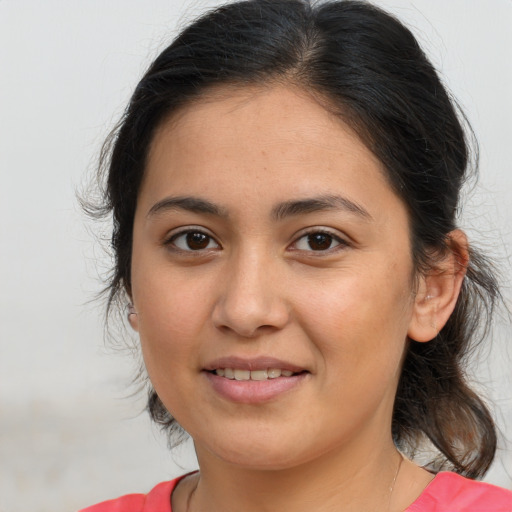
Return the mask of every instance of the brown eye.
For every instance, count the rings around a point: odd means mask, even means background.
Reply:
[[[209,249],[220,248],[212,237],[200,231],[186,231],[178,234],[172,237],[170,241],[174,246],[183,251],[199,251]]]
[[[312,250],[317,251],[323,251],[329,249],[334,240],[332,236],[325,233],[316,233],[308,235],[307,239],[308,245]]]
[[[196,232],[191,232],[186,235],[186,242],[188,247],[192,250],[199,250],[204,249],[208,246],[210,237],[202,233]]]
[[[328,232],[320,231],[316,231],[304,235],[297,240],[294,245],[295,249],[308,252],[325,252],[339,247],[348,245],[344,240]]]

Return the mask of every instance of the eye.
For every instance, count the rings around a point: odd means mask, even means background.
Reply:
[[[304,235],[297,240],[294,245],[296,250],[307,251],[324,252],[338,247],[344,245],[348,245],[345,241],[331,233],[320,231],[311,232]]]
[[[170,238],[168,244],[170,244],[182,251],[199,251],[211,249],[216,249],[220,248],[219,244],[209,235],[199,230],[190,230],[181,232],[174,235]]]

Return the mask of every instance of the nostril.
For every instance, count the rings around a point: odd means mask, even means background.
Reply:
[[[219,293],[219,297],[212,313],[212,319],[215,326],[224,333],[235,333],[244,338],[250,339],[265,334],[269,334],[284,327],[289,322],[289,308],[278,290],[266,283],[264,276],[258,275],[258,283],[254,284],[253,279],[244,278],[249,272],[245,268],[242,278],[229,280]]]
[[[251,339],[257,338],[257,337],[270,334],[280,329],[280,327],[267,324],[259,326],[253,328],[245,322],[231,322],[230,325],[223,324],[221,325],[217,325],[217,329],[218,329],[225,334],[232,334],[237,335],[242,338]]]

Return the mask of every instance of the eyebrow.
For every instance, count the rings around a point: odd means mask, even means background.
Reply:
[[[147,213],[147,217],[151,217],[170,210],[184,210],[196,213],[207,214],[222,217],[227,217],[228,215],[225,209],[207,200],[201,198],[189,196],[182,196],[178,197],[169,197],[165,198],[153,205]]]
[[[336,210],[343,210],[354,214],[365,220],[372,220],[370,213],[357,203],[342,196],[334,195],[321,195],[323,196],[288,201],[280,203],[273,208],[271,215],[274,220],[281,220],[288,217],[323,211]],[[161,213],[174,210],[185,210],[190,212],[210,215],[227,218],[228,214],[226,209],[207,200],[202,198],[190,196],[181,196],[177,197],[168,197],[161,200],[154,204],[147,213],[147,217],[155,216]]]
[[[372,220],[372,217],[368,211],[358,204],[342,196],[334,195],[322,195],[324,196],[289,201],[278,204],[272,211],[272,217],[277,220],[281,220],[287,217],[292,216],[316,212],[334,210],[343,210],[354,214],[365,220]]]

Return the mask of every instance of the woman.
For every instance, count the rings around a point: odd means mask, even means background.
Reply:
[[[215,9],[192,24],[155,60],[135,91],[125,115],[103,156],[108,173],[103,214],[113,213],[116,264],[110,286],[110,307],[129,302],[128,320],[139,335],[145,366],[152,386],[148,406],[153,419],[165,427],[172,439],[181,427],[193,437],[201,471],[157,486],[147,495],[132,495],[91,507],[87,512],[126,511],[204,512],[269,510],[372,511],[512,511],[512,493],[468,479],[483,476],[493,459],[496,446],[495,426],[485,405],[464,381],[462,361],[500,294],[484,257],[475,252],[454,219],[470,159],[466,136],[452,104],[437,75],[410,32],[394,18],[365,2],[337,1],[313,5],[301,0],[250,0]],[[423,468],[408,459],[424,446],[435,448],[437,456]]]

